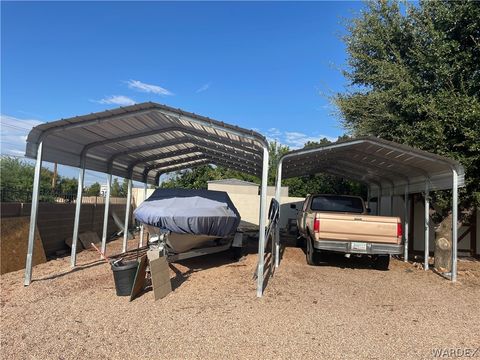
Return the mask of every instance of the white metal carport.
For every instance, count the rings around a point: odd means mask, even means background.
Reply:
[[[259,236],[259,259],[257,285],[257,295],[262,296],[265,239],[267,179],[268,171],[268,144],[266,139],[259,133],[159,104],[149,102],[92,114],[46,123],[33,128],[27,138],[26,157],[36,158],[27,259],[24,285],[30,285],[32,275],[32,257],[37,216],[40,175],[42,160],[80,168],[71,254],[71,267],[76,266],[76,251],[85,169],[107,173],[107,189],[102,240],[102,252],[106,251],[106,244],[110,194],[112,174],[128,179],[128,189],[123,246],[124,253],[127,247],[128,224],[132,190],[132,179],[144,183],[144,197],[148,184],[157,185],[160,174],[207,164],[214,164],[258,176],[262,178],[260,203]]]
[[[369,198],[374,194],[379,198],[383,196],[390,196],[391,203],[394,195],[404,195],[404,259],[408,262],[408,194],[424,192],[425,196],[425,256],[424,268],[428,271],[429,237],[429,191],[452,189],[452,263],[451,280],[456,282],[457,268],[457,243],[458,187],[464,186],[464,169],[462,165],[454,160],[408,146],[374,137],[362,137],[330,144],[326,146],[296,150],[285,154],[279,161],[277,172],[276,199],[280,202],[280,190],[282,178],[286,178],[323,173],[346,178],[366,184],[368,188]],[[277,226],[276,237],[275,266],[279,265],[280,234]],[[379,201],[376,206],[381,206]]]

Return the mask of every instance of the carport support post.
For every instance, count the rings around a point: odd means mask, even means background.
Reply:
[[[105,198],[104,220],[103,225],[102,239],[101,250],[103,254],[106,254],[106,248],[107,232],[108,228],[109,208],[110,204],[111,188],[112,177],[111,173],[107,173],[107,190]],[[103,256],[100,257],[103,258]]]
[[[276,225],[275,234],[275,266],[277,269],[279,265],[280,243],[280,218],[281,206],[279,206],[278,215],[278,220]],[[279,205],[280,205],[281,201],[281,187],[282,173],[282,169],[283,159],[280,159],[277,169],[277,173],[276,190],[275,197]]]
[[[124,233],[123,242],[122,253],[125,253],[127,250],[128,230],[130,213],[130,209],[132,190],[132,180],[128,178],[128,184],[127,197],[125,214]]]
[[[139,246],[142,247],[143,247],[144,228],[144,227],[143,223],[142,225],[141,223],[140,233],[140,237]],[[147,184],[145,181],[144,186],[143,197],[143,201],[147,200],[146,199],[147,193]]]
[[[456,169],[452,169],[453,174],[452,195],[452,254],[451,277],[451,281],[456,283],[457,275],[457,249],[458,235],[457,231],[458,231],[457,227],[458,215],[458,175]]]
[[[257,297],[262,297],[263,293],[264,271],[264,266],[265,236],[267,196],[267,187],[269,164],[269,159],[268,146],[264,145],[263,157],[262,178],[261,188],[260,203],[259,228],[259,240],[258,257],[257,280]]]
[[[381,205],[382,195],[383,189],[381,185],[379,188],[379,193],[377,197],[377,215],[382,215],[380,214],[381,212]]]
[[[367,207],[370,208],[370,203],[371,189],[369,185],[367,188],[367,197],[366,201],[367,203]]]
[[[394,200],[393,189],[392,187],[392,191],[390,195],[390,216],[393,216],[393,210]]]
[[[424,238],[424,269],[426,272],[429,268],[429,189],[428,180],[425,184],[425,202],[424,207],[425,205],[424,223],[425,227]]]
[[[37,150],[37,157],[35,167],[31,206],[30,223],[29,232],[27,253],[25,270],[25,274],[24,285],[27,286],[31,283],[33,260],[33,255],[35,235],[36,226],[38,211],[39,194],[40,184],[41,170],[43,150],[43,144],[41,141]]]
[[[78,235],[80,215],[81,209],[83,190],[84,183],[85,165],[85,159],[86,158],[82,157],[81,162],[81,167],[79,173],[77,194],[76,203],[76,208],[75,213],[73,234],[72,238],[71,259],[71,268],[75,267],[76,263],[76,252],[78,239]]]
[[[403,231],[404,235],[404,262],[408,262],[408,250],[409,240],[408,236],[409,226],[409,206],[408,208],[409,200],[409,184],[407,183],[405,187],[404,202],[404,227]]]

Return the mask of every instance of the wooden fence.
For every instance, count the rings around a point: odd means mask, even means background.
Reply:
[[[50,257],[54,257],[57,251],[69,250],[65,243],[65,239],[72,236],[75,211],[75,204],[71,203],[39,203],[38,216],[38,227],[42,240],[46,255]],[[79,228],[79,233],[90,231],[95,231],[101,239],[103,225],[104,203],[86,203],[82,200],[82,204]],[[1,217],[9,217],[30,216],[31,204],[27,203],[10,202],[0,203]],[[113,201],[110,206],[110,213],[115,212],[123,222],[125,215],[125,200],[122,204],[117,204]],[[119,230],[110,214],[107,234],[111,234]],[[133,208],[129,213],[132,214]]]

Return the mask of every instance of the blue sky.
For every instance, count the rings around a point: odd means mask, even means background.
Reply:
[[[326,96],[345,89],[345,80],[339,70],[346,62],[345,48],[339,37],[344,32],[342,21],[361,9],[362,2],[304,2],[300,3],[278,2],[219,2],[201,3],[119,2],[87,3],[53,2],[45,3],[1,2],[1,74],[2,154],[22,155],[24,151],[24,137],[31,126],[44,122],[103,110],[136,102],[152,101],[180,108],[240,126],[254,129],[291,147],[301,147],[305,141],[318,139],[324,136],[334,139],[344,132]],[[72,172],[65,169],[67,176]]]

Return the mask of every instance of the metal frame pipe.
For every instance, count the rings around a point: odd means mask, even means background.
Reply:
[[[452,254],[451,277],[451,281],[456,283],[457,275],[457,254],[458,232],[458,223],[457,225],[458,219],[458,175],[456,169],[452,169],[453,177],[452,182],[453,180],[452,187]]]
[[[403,231],[404,237],[404,261],[408,263],[408,255],[409,237],[408,233],[409,229],[409,184],[407,183],[405,187],[404,202],[404,227]]]
[[[76,257],[78,238],[79,225],[81,209],[83,192],[84,181],[85,169],[85,160],[86,159],[82,158],[80,170],[79,169],[78,185],[76,203],[76,208],[75,213],[73,233],[72,237],[71,260],[71,266],[72,268],[76,266]]]
[[[262,182],[261,183],[260,208],[259,221],[259,234],[258,257],[257,280],[257,297],[262,297],[263,293],[264,279],[264,264],[265,260],[264,256],[265,250],[265,235],[267,204],[267,187],[269,164],[269,157],[268,146],[264,144],[263,155]]]
[[[144,226],[145,225],[141,224],[140,231],[140,237],[139,246],[142,247],[143,247],[144,230]],[[147,196],[147,184],[145,181],[144,186],[143,197],[143,201],[145,201]]]
[[[111,190],[112,176],[110,172],[108,175],[107,173],[107,191],[105,196],[104,221],[103,223],[102,238],[101,250],[103,254],[106,254],[106,248],[107,234],[108,228],[109,210],[110,202]],[[102,255],[101,258],[103,258]]]
[[[276,225],[275,234],[275,266],[277,269],[279,265],[280,247],[280,230],[281,208],[281,191],[282,171],[283,159],[280,159],[277,168],[277,174],[276,185],[275,198],[280,206],[278,212],[278,221]]]
[[[128,179],[127,197],[126,204],[125,216],[124,231],[123,244],[122,249],[122,253],[124,253],[127,251],[128,231],[130,212],[130,208],[132,192],[132,180]]]
[[[424,208],[425,206],[424,221],[425,230],[424,235],[424,269],[426,272],[429,268],[429,237],[430,233],[429,228],[430,223],[429,218],[429,209],[430,205],[429,192],[429,186],[428,181],[426,181],[425,186],[425,201]]]
[[[41,170],[43,151],[43,144],[41,141],[38,147],[37,155],[34,173],[34,180],[32,194],[30,221],[28,243],[26,260],[25,273],[24,285],[27,286],[31,283],[33,260],[33,252],[34,248],[35,234],[37,219],[38,212],[39,194],[41,174]]]

